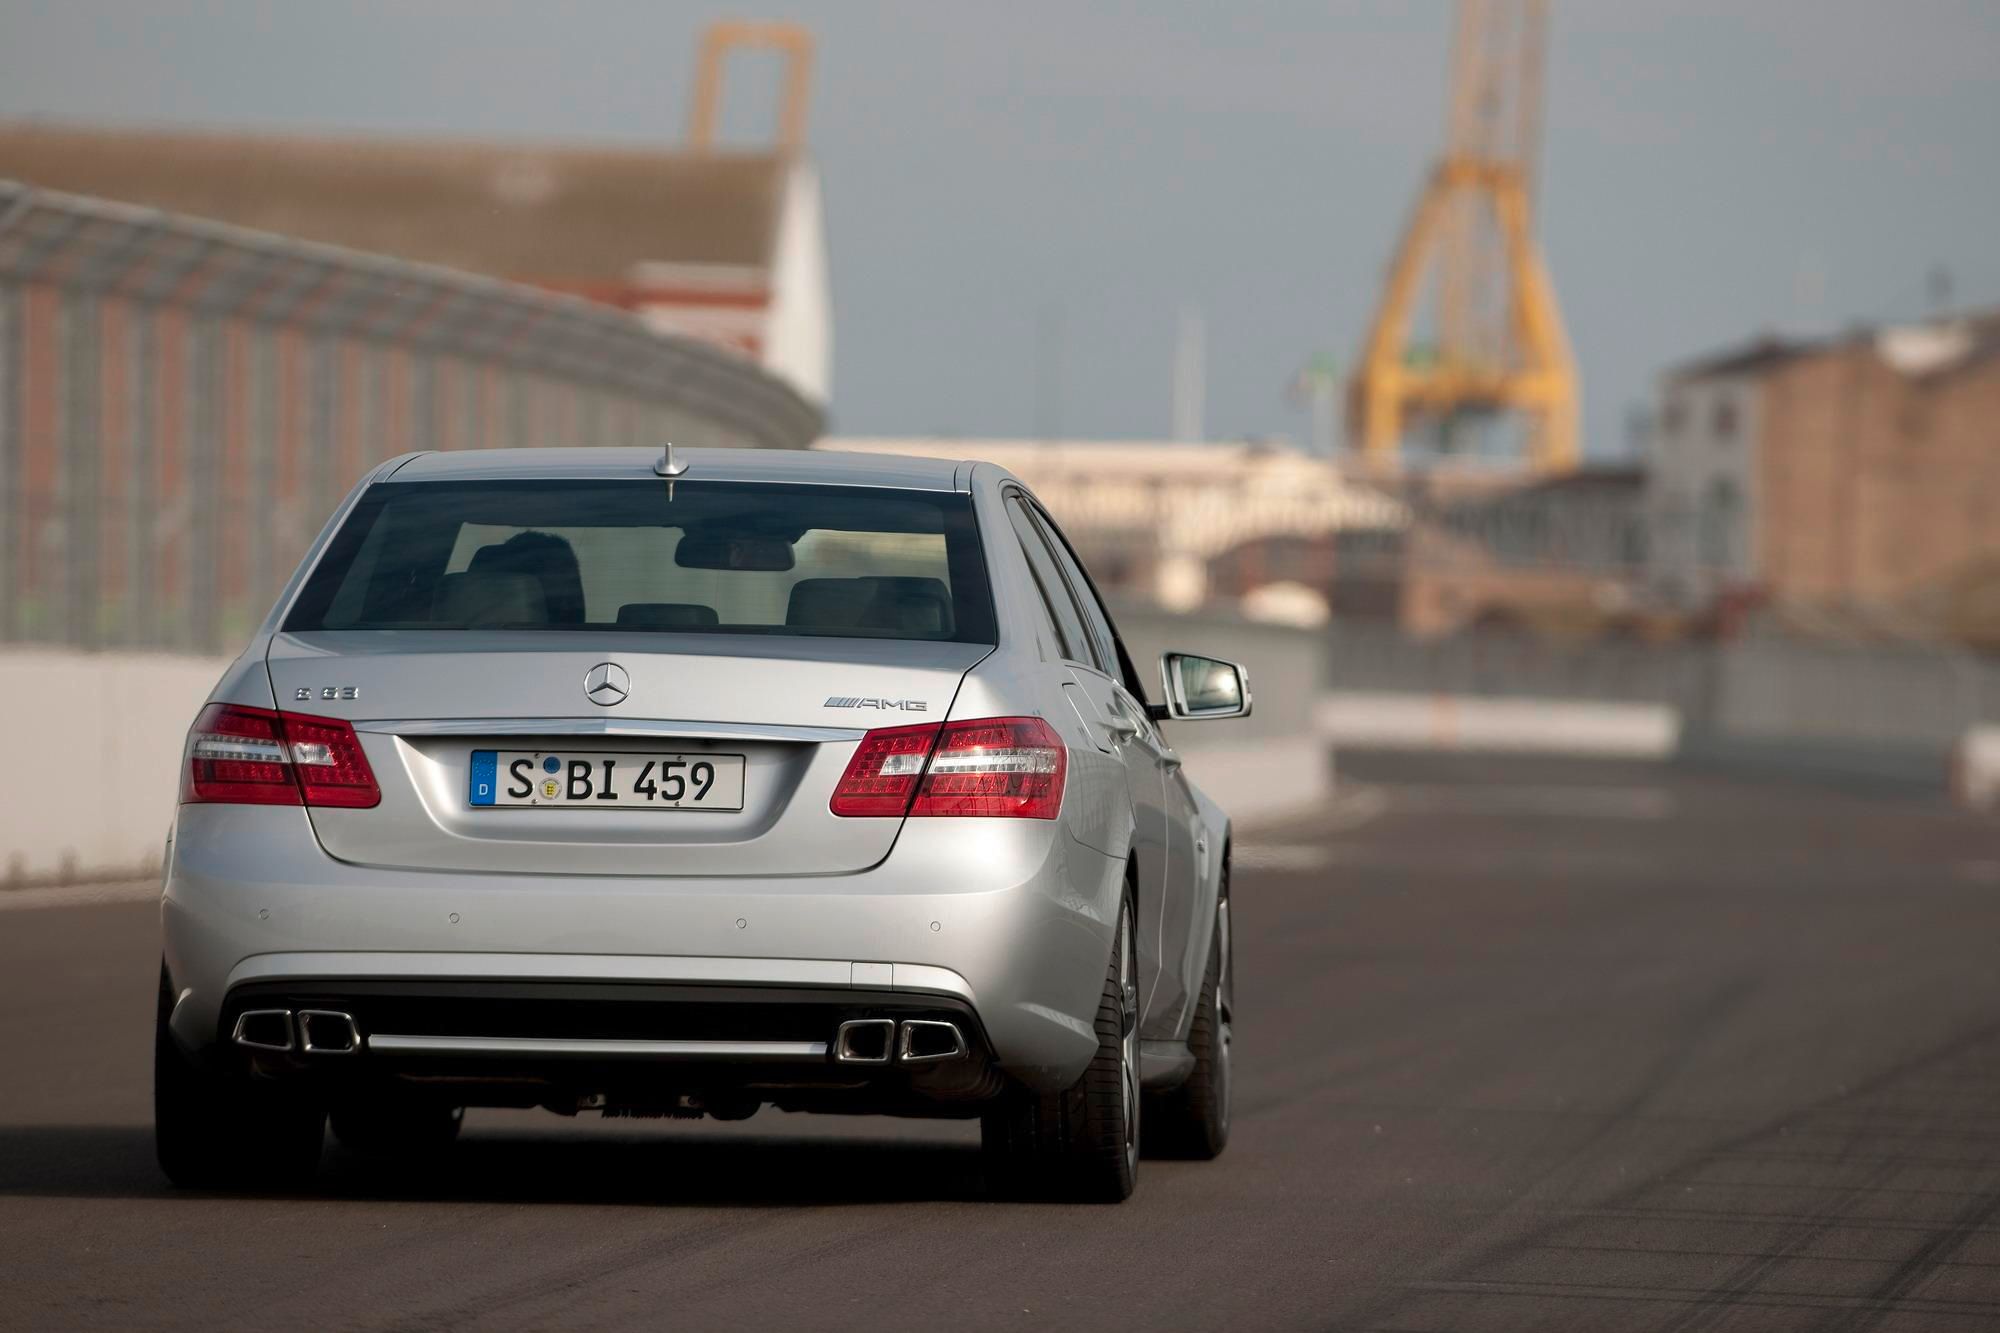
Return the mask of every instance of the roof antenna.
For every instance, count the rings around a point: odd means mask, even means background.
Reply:
[[[653,470],[667,481],[668,504],[672,503],[674,496],[674,485],[675,479],[687,472],[690,464],[684,460],[675,458],[673,442],[667,441],[662,456],[654,463]]]

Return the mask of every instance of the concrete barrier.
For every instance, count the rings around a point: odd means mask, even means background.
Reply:
[[[13,757],[10,787],[0,799],[0,875],[8,885],[144,874],[157,867],[178,791],[180,757],[187,728],[227,663],[227,659],[128,653],[87,654],[58,650],[15,649],[0,655],[0,733]]]
[[[2000,809],[2000,724],[1970,728],[1956,746],[1952,761],[1952,793],[1960,803],[1975,810]]]
[[[1530,752],[1644,759],[1668,759],[1676,753],[1680,732],[1679,713],[1665,705],[1363,691],[1334,691],[1319,698],[1313,718],[1319,734],[1335,745],[1368,749]]]

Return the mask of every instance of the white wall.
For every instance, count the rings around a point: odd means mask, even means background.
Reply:
[[[827,256],[818,177],[812,166],[802,160],[793,166],[785,190],[771,270],[772,296],[766,325],[762,362],[765,369],[787,380],[814,403],[823,405],[831,401],[832,335]]]
[[[0,654],[0,731],[12,756],[8,787],[0,802],[0,884],[144,873],[157,866],[177,797],[182,744],[194,716],[228,663],[226,659],[119,653],[88,654],[56,650],[12,649]]]
[[[1987,725],[1970,728],[1960,741],[1953,756],[1953,792],[1962,804],[1978,810],[2000,810],[2000,725]]]
[[[1336,745],[1367,749],[1515,752],[1651,759],[1672,758],[1679,743],[1680,719],[1675,709],[1660,704],[1364,691],[1333,691],[1321,698],[1314,714],[1319,733]]]

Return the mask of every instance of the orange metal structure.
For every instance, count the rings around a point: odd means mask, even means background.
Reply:
[[[1574,469],[1578,454],[1578,390],[1574,363],[1553,288],[1534,239],[1532,212],[1539,143],[1546,0],[1461,0],[1453,61],[1448,143],[1406,226],[1350,392],[1351,429],[1367,462],[1386,467],[1396,462],[1410,422],[1518,412],[1528,422],[1528,461],[1541,471],[1558,472]],[[1412,328],[1426,274],[1436,272],[1435,343],[1413,344]]]
[[[814,42],[808,30],[797,24],[724,21],[710,25],[703,37],[688,133],[689,147],[702,151],[714,150],[723,93],[725,65],[730,52],[737,49],[775,50],[783,54],[787,64],[778,124],[778,147],[789,152],[804,149]]]

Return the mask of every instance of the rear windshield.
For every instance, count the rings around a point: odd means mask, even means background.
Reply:
[[[333,540],[284,621],[286,631],[381,630],[599,630],[851,637],[995,643],[993,613],[968,496],[875,488],[686,482],[577,480],[388,482],[370,487]]]

